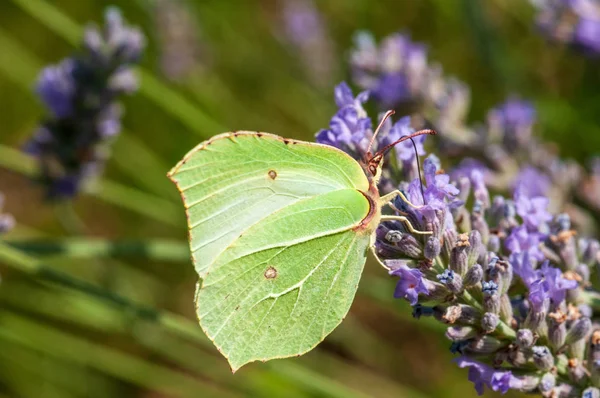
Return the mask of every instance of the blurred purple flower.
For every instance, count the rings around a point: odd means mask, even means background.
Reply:
[[[160,59],[160,65],[163,72],[168,79],[182,81],[200,71],[207,62],[207,50],[200,38],[200,30],[189,1],[185,0],[155,0],[154,14],[156,34],[159,43]]]
[[[115,8],[108,8],[105,17],[105,27],[101,32],[96,26],[88,26],[85,31],[83,42],[84,51],[42,71],[38,80],[36,91],[52,115],[41,124],[25,147],[27,152],[38,158],[41,171],[41,182],[46,185],[47,196],[54,198],[72,198],[76,195],[85,181],[101,172],[106,156],[106,145],[100,145],[118,134],[121,128],[122,107],[115,101],[120,95],[134,92],[139,86],[130,66],[138,61],[145,45],[144,35],[137,29],[126,26],[119,11]]]
[[[462,177],[466,177],[470,179],[473,171],[478,171],[482,173],[484,177],[489,172],[489,168],[485,164],[479,160],[471,158],[464,158],[457,166],[453,167],[450,173],[451,179],[453,181],[458,181]]]
[[[585,53],[593,55],[597,55],[600,51],[600,5],[597,1],[591,0],[539,0],[535,2],[538,9],[537,22],[542,31],[549,39],[570,45],[581,50]]]
[[[493,109],[488,114],[488,134],[493,137],[497,137],[503,141],[505,147],[510,150],[514,150],[519,147],[524,147],[530,142],[532,134],[533,126],[536,120],[536,113],[532,104],[528,102],[513,98]]]
[[[305,68],[309,73],[312,80],[319,85],[329,84],[335,63],[333,59],[334,49],[334,44],[327,31],[325,20],[312,0],[280,0],[282,4],[282,32],[284,37],[298,52],[303,62]]]
[[[404,101],[412,99],[420,90],[426,75],[428,66],[425,46],[412,42],[407,35],[399,34],[394,34],[385,38],[378,48],[372,35],[367,32],[360,32],[355,38],[355,47],[351,54],[351,63],[353,79],[361,88],[370,90],[374,98],[380,105],[382,109],[392,108]]]
[[[519,192],[529,198],[544,196],[548,194],[551,186],[551,181],[547,174],[543,173],[536,168],[531,166],[526,166],[520,170],[512,185],[513,192]]]
[[[54,115],[55,117],[60,118],[69,117],[73,112],[73,103],[77,88],[75,79],[73,75],[75,67],[75,62],[69,58],[57,65],[51,66],[44,68],[39,76],[36,86],[36,91],[44,103]]]
[[[367,115],[362,105],[368,98],[368,93],[363,92],[354,97],[350,88],[346,83],[341,83],[335,89],[335,99],[336,103],[339,108],[337,113],[333,117],[330,122],[330,128],[319,131],[316,136],[316,142],[323,144],[330,145],[345,151],[355,158],[360,159],[364,158],[369,141],[372,136],[371,125],[371,120]]]

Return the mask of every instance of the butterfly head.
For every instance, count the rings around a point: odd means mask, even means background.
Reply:
[[[427,129],[421,130],[409,135],[404,136],[374,153],[371,150],[374,141],[376,137],[386,120],[395,113],[393,110],[388,110],[385,114],[379,124],[372,137],[367,150],[364,161],[366,170],[368,176],[373,182],[376,185],[381,177],[384,160],[384,156],[388,150],[392,148],[397,144],[409,139],[412,141],[415,151],[415,155],[417,158],[417,165],[418,163],[418,155],[415,142],[412,139],[416,137],[424,134],[433,135],[437,134],[435,130]]]

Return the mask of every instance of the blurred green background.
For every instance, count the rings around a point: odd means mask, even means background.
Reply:
[[[331,47],[323,61],[327,75],[315,79],[299,52],[282,37],[281,0],[118,0],[1,0],[0,5],[0,132],[1,156],[14,158],[14,170],[0,169],[0,191],[6,195],[5,211],[14,214],[18,226],[5,238],[10,241],[35,238],[61,239],[63,252],[43,246],[28,248],[30,255],[18,257],[19,267],[5,265],[0,257],[0,397],[160,397],[164,396],[365,397],[476,397],[465,371],[453,366],[443,327],[428,319],[413,320],[408,304],[392,297],[395,282],[378,267],[368,262],[354,307],[342,325],[315,350],[301,358],[251,364],[232,376],[227,364],[196,324],[193,301],[196,276],[187,254],[185,216],[175,187],[166,179],[166,172],[193,146],[212,135],[237,129],[265,131],[310,141],[318,129],[326,127],[335,110],[332,87],[349,77],[347,60],[353,34],[359,29],[371,30],[379,38],[400,30],[428,46],[429,58],[472,88],[470,121],[483,121],[487,111],[513,93],[533,101],[539,112],[538,134],[553,142],[562,153],[583,162],[600,149],[599,76],[598,62],[546,42],[533,25],[534,10],[526,1],[424,0],[321,0],[316,3],[331,38]],[[74,202],[74,210],[45,202],[43,191],[20,173],[29,169],[14,150],[21,148],[46,112],[32,90],[39,69],[72,54],[79,45],[83,26],[90,20],[100,24],[107,5],[117,5],[131,24],[141,26],[149,41],[140,72],[141,91],[125,100],[124,130],[116,141],[102,182]],[[189,51],[191,68],[175,79],[162,67],[165,55],[178,50]],[[179,18],[165,20],[169,7],[179,7]],[[125,242],[107,250],[108,240]]]

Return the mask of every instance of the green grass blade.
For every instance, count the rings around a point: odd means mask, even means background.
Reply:
[[[51,240],[45,239],[9,241],[5,242],[13,247],[24,251],[32,255],[41,256],[65,256],[78,259],[121,257],[125,256],[158,261],[190,262],[189,244],[170,240],[144,240],[136,241],[99,239],[95,238],[68,238],[59,240]]]

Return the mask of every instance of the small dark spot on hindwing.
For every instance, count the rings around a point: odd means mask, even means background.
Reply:
[[[275,180],[277,176],[277,172],[274,170],[269,170],[268,173],[269,178],[272,178],[270,179]]]
[[[277,271],[273,266],[269,266],[266,270],[264,274],[264,277],[267,279],[274,279],[278,276],[278,272]]]

